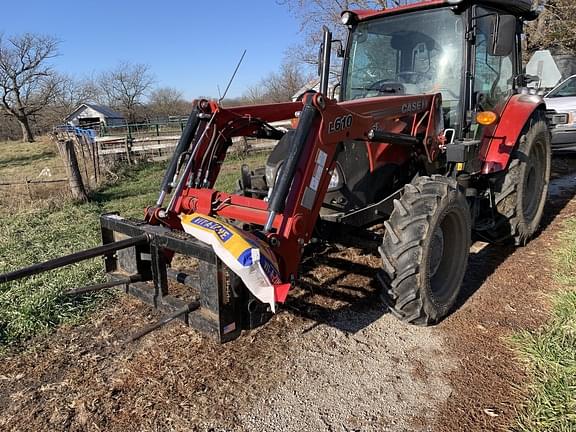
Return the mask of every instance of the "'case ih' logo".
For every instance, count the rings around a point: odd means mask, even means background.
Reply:
[[[425,100],[421,100],[419,101],[403,104],[401,108],[402,113],[409,113],[424,110],[427,106],[427,101]]]

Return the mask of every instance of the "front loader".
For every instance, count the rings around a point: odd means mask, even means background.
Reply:
[[[103,246],[0,276],[0,283],[102,255],[109,282],[77,290],[81,293],[118,286],[167,314],[159,325],[177,318],[224,343],[268,321],[297,282],[301,260],[309,245],[320,241],[359,245],[379,251],[383,268],[374,275],[381,287],[381,297],[393,314],[410,323],[427,326],[438,322],[453,309],[465,272],[472,238],[524,245],[539,227],[547,194],[550,171],[550,138],[544,101],[529,92],[521,66],[521,38],[523,23],[536,17],[529,0],[490,1],[433,0],[382,11],[345,11],[341,17],[350,34],[343,54],[341,81],[336,89],[328,90],[333,35],[325,29],[319,90],[304,93],[298,102],[228,108],[210,100],[195,100],[191,114],[164,177],[157,202],[146,209],[144,220],[130,220],[113,213],[101,216]],[[234,137],[279,139],[264,168],[242,167],[238,193],[219,192],[213,188]],[[295,127],[287,131],[274,128],[273,122],[295,119]]]

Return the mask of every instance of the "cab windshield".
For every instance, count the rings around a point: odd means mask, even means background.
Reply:
[[[431,11],[418,12],[381,18],[360,23],[354,30],[350,40],[349,58],[345,81],[344,100],[383,96],[412,95],[435,93],[442,93],[447,127],[454,127],[458,121],[459,104],[463,72],[464,42],[462,18],[448,9],[439,9]]]

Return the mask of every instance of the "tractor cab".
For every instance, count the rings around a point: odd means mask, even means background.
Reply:
[[[445,128],[454,130],[456,139],[479,133],[474,114],[481,111],[501,111],[505,103],[517,88],[525,85],[522,73],[520,40],[522,32],[522,23],[535,17],[530,0],[486,1],[429,1],[382,11],[345,11],[341,19],[350,31],[343,67],[341,101],[372,97],[442,93]]]
[[[474,139],[478,144],[489,129],[496,126],[510,98],[528,84],[522,71],[521,40],[524,22],[538,17],[531,7],[531,0],[448,0],[431,0],[385,10],[344,11],[341,22],[349,29],[346,47],[338,52],[343,57],[339,98],[344,105],[372,98],[380,98],[383,112],[392,97],[441,94],[442,125],[447,143]],[[384,199],[397,190],[398,185],[408,183],[413,176],[434,172],[444,174],[427,162],[424,153],[413,159],[396,147],[374,151],[376,145],[350,140],[342,142],[337,153],[331,181],[320,215],[323,220],[360,225],[365,219],[354,220],[345,215]],[[260,184],[264,195],[272,189],[291,145],[291,135],[287,134],[268,158],[265,177],[259,171],[253,179],[245,172],[244,185]],[[319,57],[321,77],[328,77],[330,73],[330,56],[333,45],[330,32],[326,29]],[[328,94],[327,78],[322,78],[319,92]],[[412,125],[408,119],[399,133],[410,134]],[[418,107],[407,106],[405,111],[408,118]],[[442,170],[443,160],[434,161]],[[379,153],[380,161],[373,159]]]

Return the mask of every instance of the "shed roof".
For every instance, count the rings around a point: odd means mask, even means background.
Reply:
[[[124,117],[122,114],[110,108],[105,106],[88,103],[84,103],[80,105],[64,119],[68,121],[76,115],[80,111],[85,107],[90,108],[102,114],[105,118],[112,119],[123,119]]]

